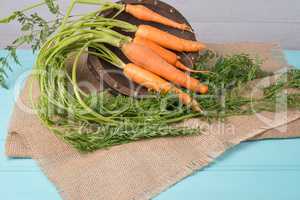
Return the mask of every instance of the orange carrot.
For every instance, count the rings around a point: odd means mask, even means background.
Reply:
[[[170,91],[172,87],[171,83],[170,83],[156,75],[132,63],[128,63],[124,68],[123,71],[126,77],[135,82],[149,89],[159,92],[166,93]]]
[[[146,46],[152,50],[159,55],[169,63],[173,65],[177,62],[178,58],[178,56],[174,53],[166,49],[165,49],[154,42],[153,42],[150,40],[140,37],[135,37],[133,41],[134,43],[139,44],[145,46]]]
[[[161,15],[142,5],[138,5],[126,4],[125,7],[125,11],[138,19],[145,21],[155,22],[168,26],[178,29],[183,30],[191,31],[191,27],[184,23],[179,23],[169,19]]]
[[[139,25],[137,30],[135,34],[136,37],[142,37],[152,41],[158,44],[163,47],[177,51],[182,52],[195,52],[200,51],[206,48],[207,47],[203,44],[197,41],[188,40],[180,38],[176,36],[166,32],[154,27],[147,25]]]
[[[197,79],[193,78],[171,65],[153,51],[149,48],[141,45],[130,42],[123,45],[121,49],[125,56],[132,62],[137,65],[142,67],[147,70],[157,75],[158,75],[167,80],[184,87],[192,91],[200,93],[208,93],[208,86],[200,83]]]
[[[190,97],[190,96],[179,89],[171,85],[170,83],[156,75],[134,64],[130,63],[123,68],[123,72],[125,76],[134,82],[154,91],[164,93],[172,92],[178,95],[179,100],[184,104],[190,106],[191,106],[194,111],[201,111],[201,109],[197,101],[196,101]]]
[[[179,61],[180,57],[175,54],[175,53],[160,46],[154,42],[153,42],[150,40],[140,37],[135,37],[133,41],[134,43],[146,46],[150,48],[152,50],[159,55],[170,64],[180,69],[188,72],[201,73],[206,73],[209,71],[205,71],[195,70],[191,69]]]

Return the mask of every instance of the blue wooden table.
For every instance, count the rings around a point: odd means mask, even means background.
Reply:
[[[300,139],[288,139],[284,140],[270,140],[255,142],[246,142],[227,152],[208,167],[183,180],[154,199],[159,200],[180,200],[184,199],[193,200],[203,199],[208,200],[232,200],[236,199],[241,200],[281,200],[285,199],[292,200],[300,200]],[[14,72],[9,74],[8,84],[10,89],[8,90],[0,89],[0,200],[57,200],[61,199],[53,184],[47,180],[34,161],[29,159],[10,159],[4,156],[4,145],[9,121],[14,103],[14,97],[16,93],[14,86],[18,77],[23,73],[30,70],[34,61],[34,56],[28,51],[18,51],[23,67],[15,66]],[[296,66],[300,67],[300,51],[285,51],[289,63]],[[4,53],[4,51],[0,51],[0,55]]]

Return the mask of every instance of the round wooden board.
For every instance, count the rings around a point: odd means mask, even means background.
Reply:
[[[111,64],[99,59],[92,55],[88,55],[88,64],[89,68],[98,80],[102,83],[105,88],[111,88],[114,94],[120,93],[124,95],[137,97],[141,97],[145,96],[148,92],[146,88],[136,85],[138,84],[133,83],[123,75],[121,70]],[[156,0],[123,0],[118,3],[141,4],[153,10],[158,13],[175,21],[183,23],[189,24],[187,20],[173,7],[163,2]],[[196,40],[195,34],[191,32],[183,31],[179,30],[159,24],[150,22],[141,21],[124,12],[117,17],[117,19],[123,20],[136,25],[143,24],[147,24],[168,32],[179,37],[191,40]],[[183,63],[188,66],[192,66],[195,60],[199,55],[199,53],[182,53],[176,52],[181,58]],[[125,63],[129,63],[129,60],[123,55],[121,51],[117,48],[110,47]],[[116,12],[113,11],[101,14],[108,17],[113,15]],[[123,33],[133,37],[134,34]]]

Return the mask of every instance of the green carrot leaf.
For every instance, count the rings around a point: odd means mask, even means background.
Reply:
[[[8,87],[6,83],[5,84],[5,79],[3,78],[1,74],[0,75],[0,86],[3,88],[8,89]]]
[[[9,23],[17,18],[19,14],[19,12],[14,12],[9,16],[5,18],[1,19],[0,20],[0,24],[5,24]]]
[[[45,0],[45,2],[47,5],[51,13],[56,14],[59,12],[59,8],[58,4],[54,3],[54,1],[52,0]]]
[[[21,27],[21,30],[24,31],[28,31],[33,28],[33,24],[31,23],[27,23]]]
[[[21,65],[21,64],[18,58],[17,54],[16,50],[17,51],[16,47],[12,46],[7,46],[5,49],[9,51],[9,56],[13,59],[16,64]],[[12,71],[12,69],[9,70]]]
[[[5,82],[5,81],[8,76],[6,70],[8,69],[10,70],[11,68],[7,60],[9,58],[5,57],[0,57],[0,86],[6,89],[8,89],[8,87]]]

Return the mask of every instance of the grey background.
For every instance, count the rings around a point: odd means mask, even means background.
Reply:
[[[184,14],[191,23],[197,33],[199,39],[205,42],[217,42],[248,41],[271,42],[278,42],[286,49],[300,49],[300,0],[224,0],[163,0],[171,4]],[[0,0],[0,18],[9,14],[11,12],[26,5],[39,1],[37,0]],[[18,26],[15,24],[11,25],[0,25],[0,48],[5,46],[18,35]],[[59,0],[64,9],[69,4],[68,0]],[[47,14],[46,8],[42,8],[37,11],[43,14]],[[83,12],[92,8],[82,7],[79,10]]]

